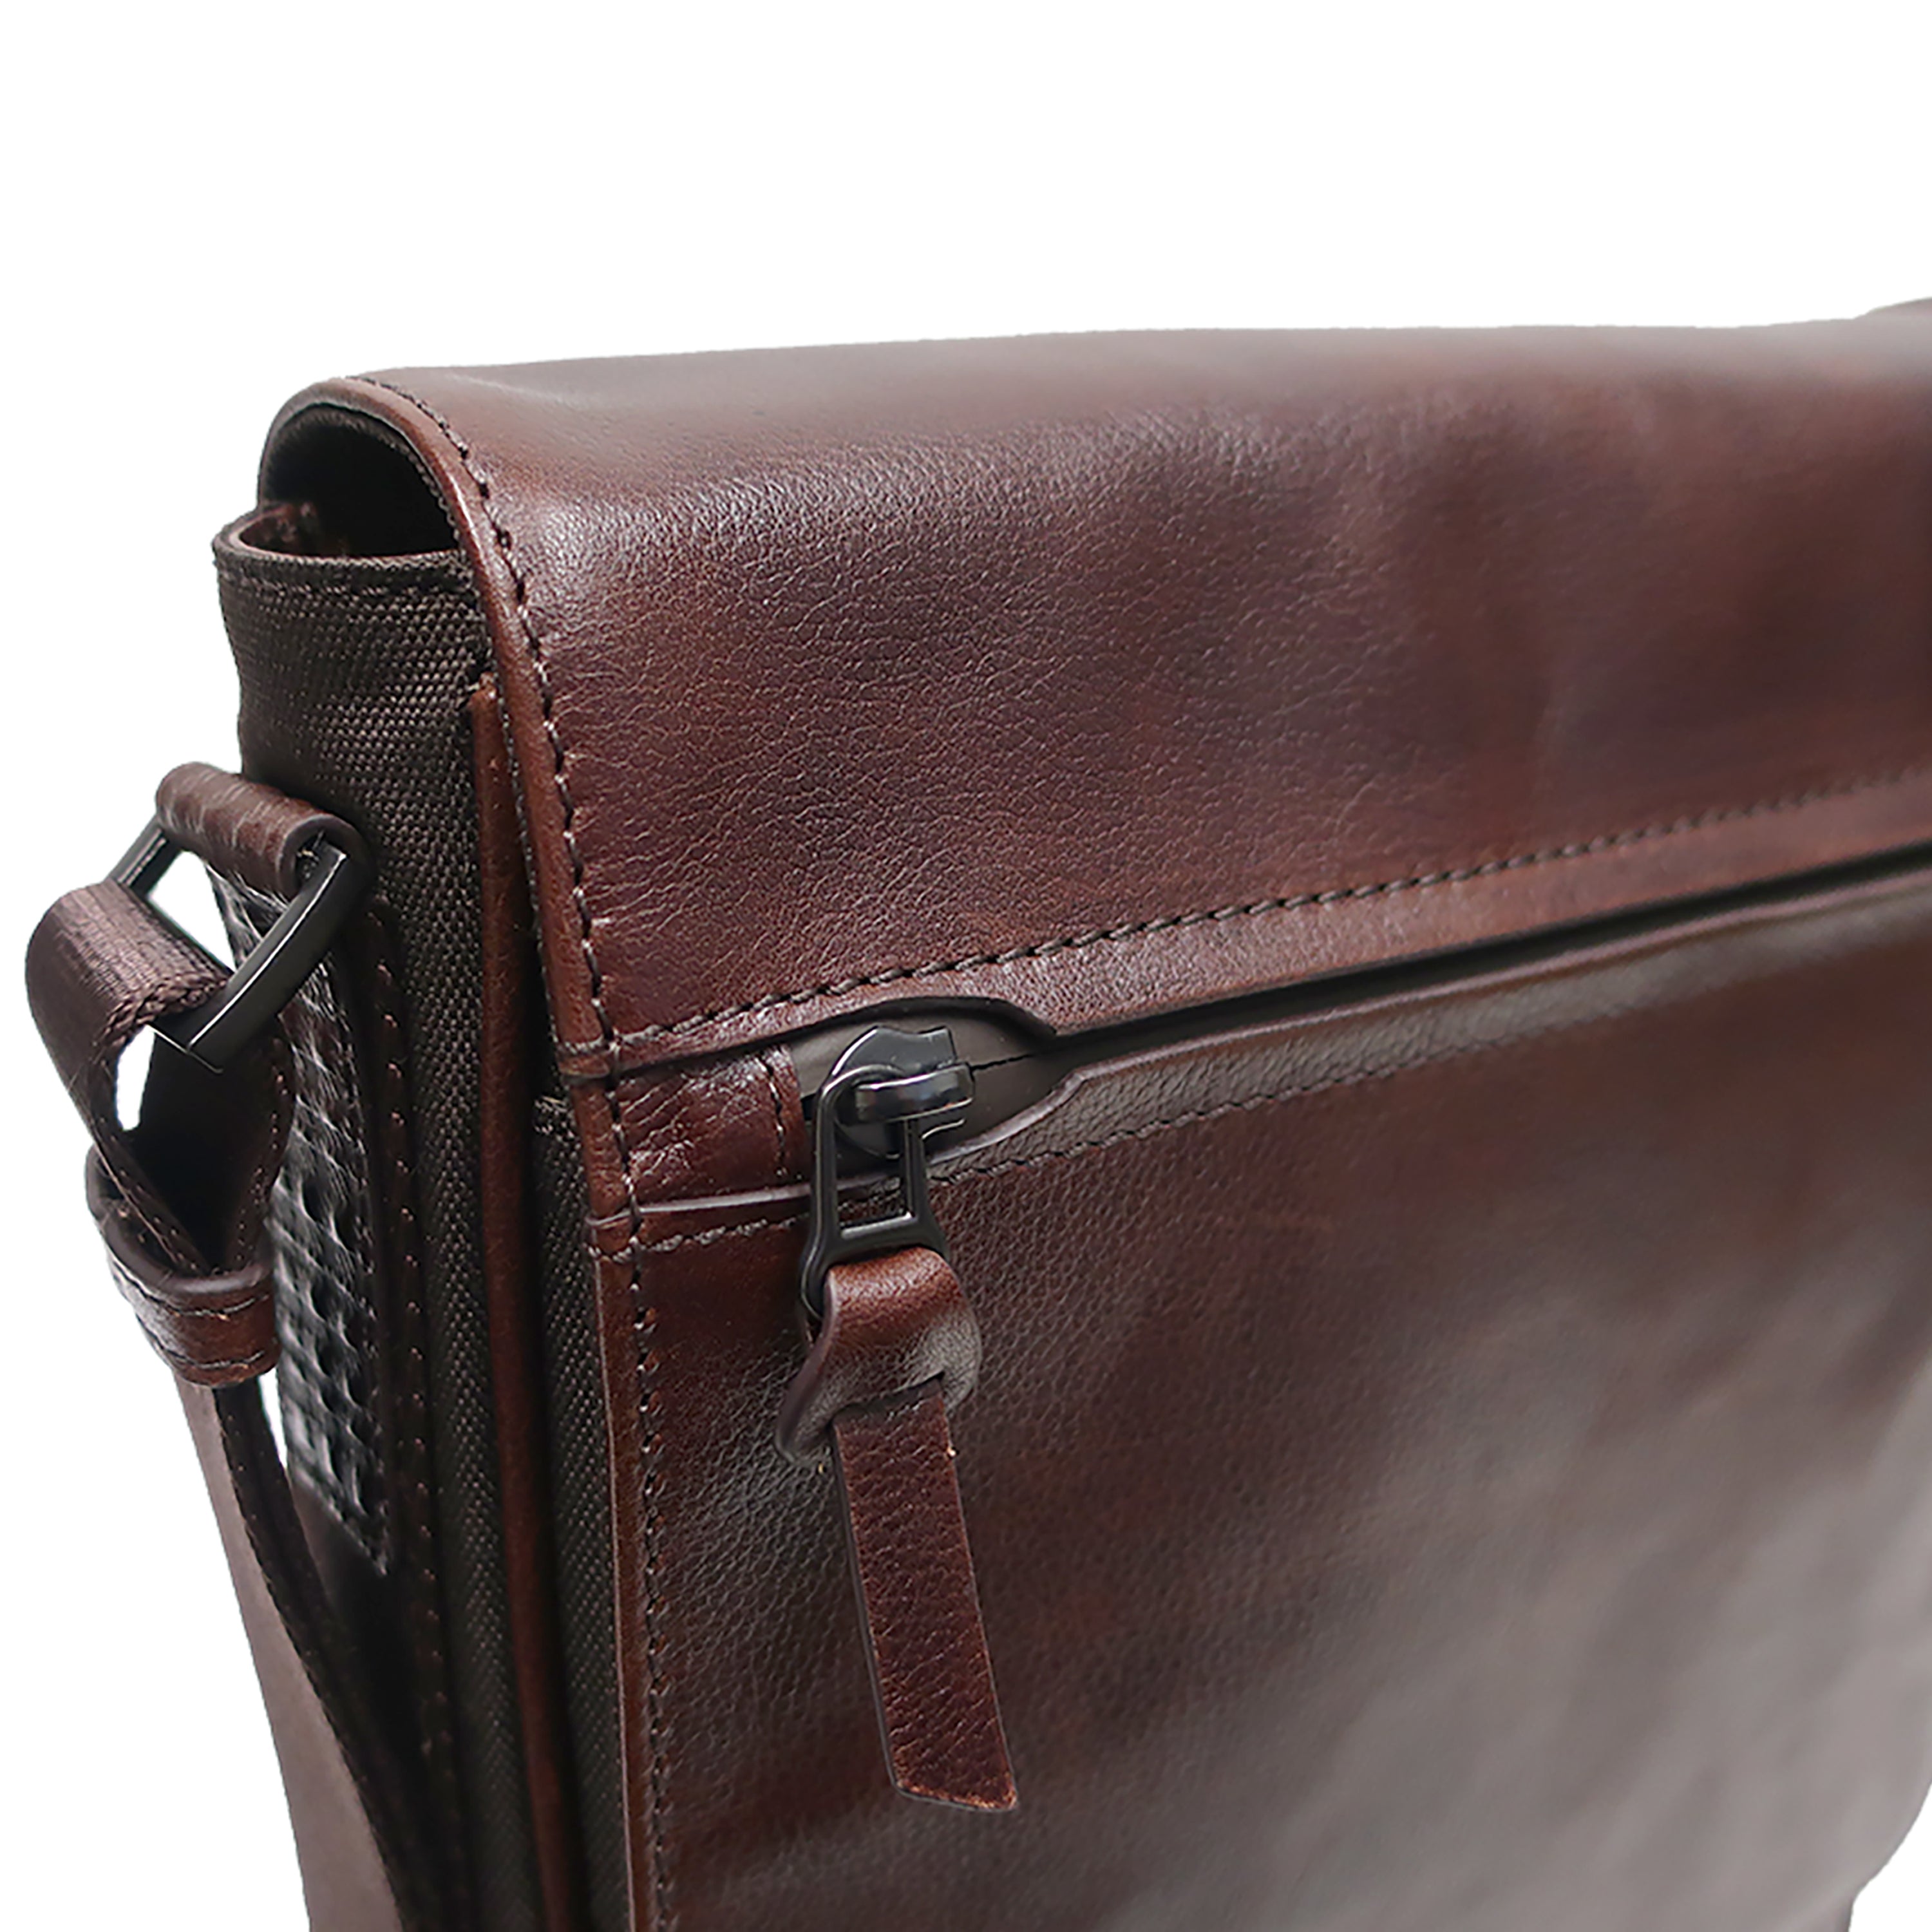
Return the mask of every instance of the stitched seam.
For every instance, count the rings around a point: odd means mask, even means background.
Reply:
[[[335,608],[345,600],[394,604],[441,603],[448,593],[443,587],[429,584],[418,586],[374,585],[312,586],[274,582],[271,580],[238,577],[231,574],[227,581],[291,602]]]
[[[175,1321],[227,1322],[253,1314],[274,1299],[272,1285],[249,1292],[242,1299],[220,1307],[200,1307],[182,1304],[163,1292],[150,1287],[115,1257],[110,1258],[117,1280],[164,1316]],[[124,1200],[116,1203],[112,1210],[116,1217],[136,1240],[145,1240],[146,1231]]]
[[[1487,1052],[1537,1044],[1554,1037],[1616,1021],[1646,1008],[1650,1003],[1635,1000],[1590,1016],[1495,1040],[1481,1041],[1390,1063],[1384,1066],[1301,1084],[1161,1118],[1073,1145],[934,1179],[932,1189],[939,1192],[1017,1172],[1036,1168],[1244,1112],[1256,1112],[1324,1093],[1372,1084],[1416,1070]],[[798,1225],[807,1217],[800,1209],[766,1218],[661,1238],[643,1244],[644,1252],[658,1253],[707,1245],[728,1238]],[[620,1250],[610,1250],[605,1258],[615,1259]]]
[[[136,1312],[142,1329],[153,1345],[172,1365],[200,1372],[240,1368],[259,1363],[266,1366],[275,1357],[280,1344],[273,1337],[243,1358],[210,1359],[184,1346],[188,1338],[173,1331],[178,1323],[190,1318],[224,1319],[254,1312],[266,1297],[259,1297],[250,1304],[227,1312],[182,1310],[152,1293],[127,1269],[116,1262],[112,1267],[116,1284],[154,1306],[166,1321],[148,1319],[137,1307]]]
[[[646,1717],[651,1800],[648,1851],[653,1932],[670,1932],[670,1895],[664,1830],[666,1761],[660,1645],[662,1618],[658,1580],[658,1442],[653,1425],[658,1399],[655,1344],[656,1310],[646,1304],[637,1239],[643,1218],[623,1120],[617,1076],[614,1071],[604,1079],[614,1144],[632,1233],[628,1250],[639,1410],[644,1437],[640,1458],[640,1537],[644,1556]],[[574,830],[575,802],[568,784],[566,749],[554,713],[554,692],[538,629],[530,608],[528,580],[515,558],[512,536],[491,502],[490,485],[465,442],[440,412],[392,384],[377,382],[434,421],[454,450],[472,482],[513,586],[516,610],[538,689],[542,725],[551,754],[553,778],[562,815],[562,830],[591,1004],[602,1032],[604,1049],[614,1059],[616,1034],[603,998],[603,976],[596,954],[584,859]]]
[[[1396,878],[1291,894],[1267,899],[1160,916],[1130,924],[1086,930],[998,952],[983,952],[842,979],[788,992],[772,994],[593,1042],[562,1042],[561,1051],[579,1056],[645,1042],[714,1023],[859,991],[974,969],[998,968],[1101,945],[1132,944],[1159,933],[1436,888],[1588,856],[1727,824],[1800,809],[1811,805],[1900,785],[1932,771],[1932,761],[1924,761],[1892,772],[1736,807],[1722,807],[1662,822],[1496,859],[1432,871],[1415,870]]]
[[[164,1360],[187,1380],[195,1381],[210,1373],[241,1370],[266,1370],[275,1360],[276,1349],[268,1346],[244,1358],[210,1360],[180,1352],[144,1324],[144,1332]]]
[[[272,1300],[268,1291],[256,1291],[241,1300],[218,1309],[185,1306],[166,1294],[149,1288],[125,1268],[120,1270],[124,1282],[142,1299],[174,1321],[180,1322],[230,1322],[254,1315]]]
[[[387,903],[373,901],[364,921],[371,961],[370,975],[382,1086],[370,1108],[387,1158],[391,1196],[385,1202],[395,1344],[405,1361],[393,1413],[397,1435],[394,1470],[398,1504],[393,1526],[411,1582],[406,1600],[415,1656],[418,1720],[428,1746],[429,1780],[438,1812],[452,1890],[466,1894],[469,1880],[436,1555],[425,1397],[428,1372],[422,1328],[420,1248],[415,1206],[416,1184],[403,1054],[400,992],[391,964]]]
[[[448,567],[357,579],[343,572],[338,581],[325,582],[298,573],[303,566],[337,564],[340,559],[306,558],[290,553],[288,574],[253,562],[218,556],[217,571],[221,580],[256,589],[317,601],[334,602],[340,598],[436,598],[468,590],[460,569]]]
[[[279,1025],[268,1035],[261,1049],[266,1054],[276,1125],[272,1158],[262,1162],[251,1181],[244,1211],[251,1225],[260,1228],[266,1226],[274,1188],[286,1153],[288,1137],[294,1117],[294,1100],[290,1076],[292,1056],[285,1034]]]
[[[785,1178],[788,1165],[788,1136],[784,1112],[773,1058],[769,1053],[758,1057],[772,1106],[776,1134],[773,1172],[776,1178],[782,1180]]]

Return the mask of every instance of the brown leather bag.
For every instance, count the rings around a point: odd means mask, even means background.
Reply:
[[[295,399],[270,433],[258,507],[217,541],[223,607],[242,676],[241,778],[184,767],[115,876],[49,914],[28,968],[40,1026],[95,1138],[88,1191],[122,1287],[179,1381],[226,1537],[288,1783],[314,1924],[332,1932],[1830,1932],[1932,1784],[1932,312],[1759,331],[1118,335],[421,371],[327,383]],[[241,964],[233,975],[151,909],[148,890],[178,850],[212,869]],[[139,1124],[116,1113],[116,1063],[143,1028],[158,1036]],[[274,1366],[285,1462],[257,1379]]]

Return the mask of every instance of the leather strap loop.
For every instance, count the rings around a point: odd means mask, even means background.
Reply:
[[[913,1247],[864,1257],[831,1268],[826,1277],[825,1312],[810,1352],[790,1388],[780,1415],[779,1443],[796,1460],[817,1460],[829,1441],[840,1485],[879,1720],[893,1785],[907,1796],[975,1810],[1009,1810],[1016,1802],[954,1464],[948,1412],[973,1391],[982,1350],[977,1322],[949,1262],[931,1248]]]
[[[951,1267],[937,1252],[921,1246],[877,1254],[833,1268],[826,1277],[825,1310],[808,1357],[790,1385],[780,1414],[778,1436],[782,1448],[796,1460],[815,1462],[825,1454],[834,1417],[855,1406],[884,1402],[936,1381],[955,1410],[972,1394],[982,1358],[978,1324]]]
[[[274,1311],[272,1269],[260,1258],[237,1271],[214,1274],[178,1271],[154,1250],[110,1178],[98,1150],[90,1150],[86,1164],[86,1196],[106,1247],[112,1276],[140,1320],[152,1344],[183,1381],[204,1386],[220,1386],[255,1378],[274,1366],[279,1352]]]
[[[302,858],[324,838],[362,859],[365,855],[362,840],[344,820],[266,787],[204,764],[189,764],[176,768],[164,778],[156,793],[157,818],[168,836],[226,878],[272,897],[288,899],[298,889]]]

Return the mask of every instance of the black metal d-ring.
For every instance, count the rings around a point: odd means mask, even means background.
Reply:
[[[157,1022],[154,1030],[196,1060],[218,1072],[230,1066],[244,1048],[274,1022],[336,940],[367,884],[367,866],[358,856],[323,835],[315,838],[298,858],[298,890],[287,905],[234,970],[224,987],[203,1005]],[[183,848],[156,820],[150,824],[109,876],[146,900]]]

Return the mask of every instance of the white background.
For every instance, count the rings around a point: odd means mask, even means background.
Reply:
[[[1662,322],[1726,324],[1844,313],[1932,292],[1931,26],[1918,0],[1819,4],[1224,4],[710,7],[177,4],[16,8],[6,28],[0,150],[5,676],[0,958],[17,959],[32,919],[60,890],[98,875],[142,821],[158,774],[186,757],[231,760],[233,701],[206,543],[248,501],[258,437],[284,396],[320,375],[388,364],[1127,326]],[[0,1580],[0,1922],[18,1926],[298,1928],[302,1916],[271,1751],[170,1382],[106,1282],[78,1198],[80,1135],[9,988],[4,1018],[6,1287],[0,1301],[0,1484],[7,1559]],[[1932,1826],[1926,1827],[1861,1906],[1858,1932],[1921,1932],[1932,1919]]]

